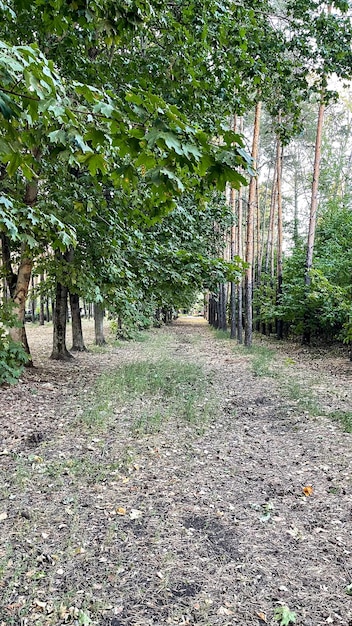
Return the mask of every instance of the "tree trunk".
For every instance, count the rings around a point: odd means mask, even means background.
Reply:
[[[35,288],[34,277],[32,274],[31,279],[31,300],[30,298],[31,306],[31,319],[32,323],[35,323],[36,319],[36,301],[34,297],[34,290]]]
[[[299,176],[298,167],[297,162],[298,164],[298,158],[295,151],[294,174],[294,206],[293,229],[293,240],[295,248],[298,246],[299,238],[299,232],[298,228],[299,224],[299,191],[298,182]]]
[[[46,319],[48,323],[51,319],[50,312],[49,302],[49,299],[50,298],[46,297],[45,303],[46,315]]]
[[[233,339],[236,337],[237,326],[236,307],[236,283],[232,281],[230,284],[230,338]],[[233,219],[233,224],[231,228],[230,255],[230,260],[233,261],[236,253],[236,227],[235,223],[236,211],[236,194],[234,189],[231,189],[230,196],[230,201],[232,209]],[[234,122],[234,128],[235,126],[235,120]]]
[[[270,205],[269,219],[266,250],[264,270],[266,275],[270,274],[269,273],[269,265],[272,254],[274,239],[275,210],[276,187],[277,185],[277,158],[275,161],[275,166],[273,176],[273,182],[271,194]]]
[[[237,239],[238,245],[238,255],[243,259],[243,197],[242,186],[238,192],[238,235]],[[238,312],[237,333],[238,343],[241,344],[243,343],[243,289],[243,280],[242,277],[238,285],[237,301],[238,305]],[[241,125],[241,132],[243,131],[242,124]]]
[[[279,138],[278,137],[277,146],[277,201],[278,219],[277,226],[278,230],[277,249],[277,304],[279,304],[281,300],[282,292],[283,268],[283,232],[282,209],[282,172],[283,152]],[[283,319],[277,319],[277,338],[282,341],[283,338]],[[280,124],[280,117],[279,122]]]
[[[246,304],[245,323],[245,345],[249,348],[252,344],[253,308],[253,281],[252,277],[253,273],[254,233],[254,219],[256,196],[256,178],[252,176],[249,187],[248,203],[247,224],[246,251],[246,258],[247,266],[245,276],[245,300]],[[253,133],[252,154],[253,164],[256,168],[258,153],[260,124],[261,106],[261,101],[256,104],[254,128]]]
[[[19,323],[19,327],[14,327],[10,329],[10,334],[13,340],[22,343],[23,346],[27,354],[30,355],[30,351],[26,334],[25,323],[25,307],[28,294],[31,277],[31,273],[34,261],[26,256],[27,252],[23,243],[21,249],[22,254],[20,264],[18,269],[16,285],[12,295],[12,299],[15,305],[14,312]],[[32,366],[33,364],[31,360],[29,360],[26,366]]]
[[[311,283],[311,278],[310,274],[313,263],[313,258],[316,226],[318,202],[318,194],[320,167],[322,135],[325,106],[322,100],[319,107],[315,147],[315,152],[313,176],[310,214],[308,236],[306,258],[305,273],[304,282],[305,280],[306,297]],[[309,344],[310,340],[311,330],[309,324],[309,314],[306,309],[303,325],[304,324],[302,340],[302,344]]]
[[[22,243],[21,248],[19,265],[17,275],[14,272],[12,267],[10,243],[5,233],[1,233],[2,257],[5,276],[9,289],[11,298],[14,303],[14,312],[19,322],[19,326],[10,329],[10,334],[14,341],[21,342],[27,354],[30,356],[30,352],[25,329],[25,307],[31,279],[31,274],[33,266],[33,260],[30,258],[26,244]],[[24,203],[28,206],[32,206],[36,203],[38,194],[38,185],[36,180],[26,184]],[[30,358],[26,365],[31,367],[33,364]]]
[[[94,316],[95,338],[95,344],[101,346],[105,344],[106,342],[104,337],[103,326],[104,315],[104,311],[100,303],[94,303]]]
[[[67,304],[68,288],[60,282],[57,282],[56,287],[56,295],[54,312],[53,317],[53,349],[50,358],[54,360],[69,360],[73,358],[67,349],[66,344],[66,333],[67,311]]]
[[[69,295],[71,312],[72,326],[72,346],[71,351],[77,351],[82,352],[87,350],[84,344],[81,315],[80,310],[79,302],[79,298],[78,294],[74,294],[70,292]]]
[[[41,293],[40,298],[40,304],[39,323],[40,325],[44,325],[45,319],[45,298],[43,293]],[[40,276],[40,282],[41,284],[44,280],[44,276],[42,273]]]
[[[227,329],[226,310],[227,297],[225,284],[221,283],[219,287],[219,319],[218,328],[224,331],[228,330]]]

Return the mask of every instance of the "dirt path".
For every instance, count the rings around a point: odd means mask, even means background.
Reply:
[[[0,603],[0,626],[59,626],[66,624],[108,626],[196,625],[209,626],[278,624],[273,615],[283,604],[296,614],[296,623],[303,626],[352,625],[352,606],[349,591],[352,580],[352,458],[351,435],[344,433],[337,423],[319,414],[319,409],[352,411],[351,365],[339,357],[312,360],[298,348],[280,347],[267,366],[267,348],[252,355],[215,336],[203,321],[185,319],[170,328],[154,331],[146,341],[115,345],[78,356],[72,364],[51,363],[46,356],[50,351],[50,329],[32,329],[30,339],[37,368],[26,372],[17,388],[0,390]],[[143,363],[150,367],[166,358],[176,366],[186,363],[199,370],[206,383],[197,407],[205,419],[184,420],[161,398],[149,399],[142,393],[133,400],[108,402],[94,384],[102,373],[119,371],[128,364]],[[150,403],[164,402],[161,412],[150,413]],[[92,326],[86,326],[88,341],[92,339]],[[147,411],[154,421],[145,426]]]

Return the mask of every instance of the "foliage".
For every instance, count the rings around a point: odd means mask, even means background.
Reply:
[[[335,203],[330,205],[322,215],[318,224],[315,252],[314,266],[310,274],[311,281],[308,288],[304,283],[305,251],[303,245],[297,245],[292,254],[285,262],[283,277],[283,290],[280,299],[276,300],[275,289],[264,283],[257,295],[256,302],[259,318],[264,321],[273,322],[277,319],[281,319],[288,324],[291,332],[296,335],[302,334],[304,324],[308,325],[313,338],[327,340],[340,339],[348,343],[352,340],[352,259],[350,243],[352,235],[352,213],[350,209]]]
[[[0,311],[1,315],[0,320],[0,385],[5,383],[14,384],[18,379],[22,372],[23,367],[28,361],[28,356],[25,352],[21,344],[13,341],[8,331],[8,327],[16,325],[16,320],[11,311],[11,307],[5,305]]]

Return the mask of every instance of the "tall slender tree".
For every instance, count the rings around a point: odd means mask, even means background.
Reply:
[[[253,271],[254,249],[254,222],[256,198],[256,177],[252,175],[249,186],[248,201],[247,220],[246,243],[246,260],[247,266],[245,274],[245,339],[244,344],[250,348],[252,344],[253,322]],[[260,125],[262,102],[260,101],[256,104],[255,113],[252,147],[251,153],[253,161],[253,166],[256,167],[258,156]]]

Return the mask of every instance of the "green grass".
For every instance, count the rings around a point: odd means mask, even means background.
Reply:
[[[161,431],[162,425],[168,418],[168,416],[160,410],[156,410],[149,413],[145,411],[137,417],[132,426],[132,431],[136,436],[146,434],[153,434]]]
[[[216,339],[222,340],[227,339],[231,339],[230,335],[230,331],[226,330],[226,331],[218,329],[214,329],[213,332]]]
[[[113,418],[115,409],[128,405],[128,413],[133,416],[131,428],[134,434],[150,434],[160,431],[163,423],[172,418],[199,426],[207,424],[216,410],[216,403],[214,398],[209,396],[208,381],[202,367],[196,364],[162,358],[157,361],[143,361],[126,364],[106,374],[102,374],[98,380],[91,396],[92,403],[83,412],[78,421],[91,428],[106,428]]]
[[[254,375],[260,377],[265,376],[269,376],[271,377],[275,375],[272,369],[272,365],[275,355],[275,351],[264,346],[257,346],[255,345],[250,348],[247,348],[246,351],[252,355],[252,368]]]
[[[301,410],[307,412],[312,416],[322,415],[323,412],[314,396],[314,394],[309,385],[309,381],[305,381],[304,385],[293,377],[289,378],[285,371],[280,377],[285,395],[292,401],[294,401],[297,407]]]
[[[352,432],[352,412],[350,411],[344,411],[338,410],[327,414],[327,416],[336,421],[340,422],[345,432],[350,433]]]

